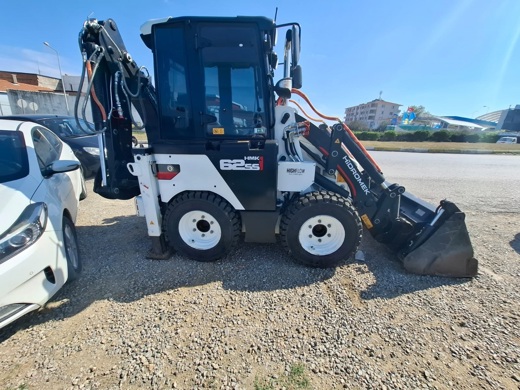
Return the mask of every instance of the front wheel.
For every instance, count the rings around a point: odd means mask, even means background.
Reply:
[[[88,192],[85,180],[83,169],[81,169],[81,192],[79,196],[79,199],[80,201],[86,199],[88,195]]]
[[[74,224],[67,216],[64,215],[62,225],[63,235],[63,239],[68,271],[68,281],[72,281],[77,279],[80,275],[82,270],[82,264],[79,253],[79,249],[77,240],[77,236]]]
[[[219,196],[208,192],[187,192],[178,196],[169,204],[164,216],[164,233],[169,244],[180,253],[195,260],[207,262],[216,260],[226,255],[237,245],[240,234],[241,227],[239,215],[228,202]]]
[[[280,224],[280,237],[283,245],[294,259],[298,262],[308,266],[323,268],[334,267],[352,256],[358,248],[362,235],[362,226],[359,216],[349,200],[335,193],[327,191],[316,191],[302,196],[291,203],[283,214]]]

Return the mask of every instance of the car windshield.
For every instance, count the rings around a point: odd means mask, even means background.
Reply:
[[[74,118],[51,118],[49,119],[44,119],[38,122],[51,130],[56,134],[61,137],[76,137],[88,135],[93,135],[95,132],[90,131],[85,121],[81,119],[78,119],[81,126],[79,126]]]
[[[3,183],[20,179],[28,175],[29,171],[29,166],[27,152],[22,133],[17,131],[8,131],[0,130],[0,183]]]

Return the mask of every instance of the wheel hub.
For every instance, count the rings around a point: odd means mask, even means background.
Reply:
[[[326,215],[320,215],[308,219],[301,227],[299,233],[299,240],[303,249],[314,255],[324,256],[333,253],[341,247],[345,239],[345,229],[339,220],[333,217]]]
[[[200,250],[208,250],[216,246],[219,242],[221,238],[221,228],[217,220],[209,213],[199,210],[195,210],[186,213],[179,221],[179,233],[184,242],[192,248]]]

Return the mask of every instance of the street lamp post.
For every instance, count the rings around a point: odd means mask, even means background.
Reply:
[[[51,49],[56,53],[58,61],[58,64],[60,76],[62,83],[63,93],[66,105],[67,112],[68,116],[70,113],[68,101],[64,80],[61,69],[60,58],[58,51],[54,48],[47,42],[43,42],[43,44]]]

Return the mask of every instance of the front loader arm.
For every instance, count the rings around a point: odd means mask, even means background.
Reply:
[[[362,150],[354,136],[341,122],[329,127],[325,125],[318,126],[310,123],[304,138],[322,154],[320,156],[302,142],[301,146],[323,169],[323,174],[316,173],[316,184],[343,195],[345,190],[334,182],[338,173],[347,183],[352,200],[366,228],[377,241],[384,243],[398,254],[407,269],[412,272],[425,274],[464,277],[477,275],[478,263],[473,257],[473,250],[464,221],[464,215],[454,203],[443,200],[437,208],[407,192],[403,186],[387,182],[383,174],[366,151]],[[299,122],[306,122],[305,118],[297,114],[295,119]]]
[[[357,210],[364,224],[375,238],[383,242],[392,241],[401,244],[407,237],[411,230],[410,223],[402,219],[399,212],[401,196],[405,191],[404,187],[395,184],[389,185],[383,175],[351,138],[340,123],[329,128],[325,126],[318,127],[312,124],[305,138],[317,149],[322,153],[323,157],[325,175],[335,177],[336,171],[347,183],[353,203]],[[432,214],[436,210],[432,207],[424,209],[424,214]],[[306,118],[297,116],[297,121],[302,121]]]

